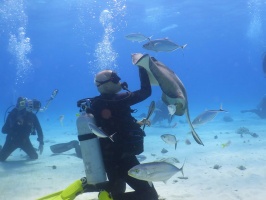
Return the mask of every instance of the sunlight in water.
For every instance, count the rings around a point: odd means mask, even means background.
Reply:
[[[248,3],[248,8],[250,16],[250,21],[247,33],[247,36],[251,39],[257,39],[261,37],[262,35],[262,31],[261,6],[262,3],[261,0],[249,0]]]
[[[29,71],[33,70],[30,60],[28,59],[28,55],[31,51],[31,47],[30,38],[26,36],[26,28],[28,21],[27,14],[26,16],[25,11],[24,0],[10,0],[8,1],[4,1],[1,7],[0,12],[2,21],[4,24],[4,31],[9,34],[9,44],[8,49],[10,53],[14,56],[16,64],[16,79],[15,84],[24,83],[25,79],[28,75]]]

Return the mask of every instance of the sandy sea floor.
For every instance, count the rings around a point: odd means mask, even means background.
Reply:
[[[189,127],[187,123],[182,123],[176,119],[177,126],[173,128],[168,126],[166,122],[159,123],[146,128],[145,151],[142,155],[146,157],[142,163],[149,162],[165,158],[175,158],[180,162],[174,164],[180,168],[185,160],[184,171],[184,175],[188,179],[181,179],[182,175],[180,172],[171,177],[166,183],[160,182],[153,182],[162,200],[211,200],[215,199],[234,200],[263,200],[266,196],[266,121],[258,118],[252,115],[244,115],[246,116],[235,117],[233,122],[225,122],[220,118],[216,118],[207,124],[197,127],[196,130],[202,139],[204,146],[198,145],[189,133]],[[10,156],[6,162],[0,164],[0,188],[1,200],[33,200],[57,191],[62,190],[76,180],[85,176],[84,168],[82,159],[76,157],[74,149],[62,154],[55,155],[51,152],[49,146],[57,143],[75,140],[77,132],[75,125],[75,121],[65,126],[56,129],[43,125],[45,136],[45,148],[43,154],[35,161],[29,161],[24,152],[17,150]],[[174,134],[179,141],[176,150],[170,145],[163,142],[160,136],[167,133]],[[76,199],[80,200],[97,199],[97,193],[86,193],[78,196]],[[249,131],[258,135],[257,139],[248,134],[241,135],[236,133],[240,127],[248,128]],[[32,136],[33,143],[37,147],[36,137]],[[0,139],[2,145],[4,141],[3,134]],[[167,150],[167,154],[161,152],[163,148]],[[189,140],[192,144],[187,144],[185,140]],[[222,144],[227,144],[224,148]],[[215,164],[219,166],[217,170]]]

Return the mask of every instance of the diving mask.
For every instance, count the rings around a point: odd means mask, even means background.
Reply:
[[[98,83],[97,86],[98,87],[104,84],[109,82],[113,82],[114,84],[118,84],[121,79],[117,74],[117,73],[112,71],[110,78],[104,81],[100,81],[96,80],[94,81]]]

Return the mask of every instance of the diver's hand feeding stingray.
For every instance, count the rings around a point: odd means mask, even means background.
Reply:
[[[133,64],[146,69],[148,73],[150,81],[152,85],[159,85],[163,93],[162,98],[163,102],[167,105],[171,105],[171,104],[176,106],[176,110],[175,115],[181,116],[185,113],[190,126],[193,137],[198,144],[204,145],[198,135],[195,131],[190,119],[188,105],[187,96],[185,88],[183,84],[176,74],[162,63],[158,61],[153,57],[151,57],[147,54],[143,55],[139,53],[134,53],[136,54],[132,54],[132,60]]]

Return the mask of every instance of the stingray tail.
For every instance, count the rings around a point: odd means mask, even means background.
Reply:
[[[188,111],[188,109],[187,107],[186,113],[187,119],[191,128],[192,135],[195,141],[199,144],[204,146],[204,145],[200,138],[196,132],[191,122]]]
[[[199,144],[204,146],[204,145],[197,133],[195,131],[193,127],[192,134],[192,135],[195,141]]]

